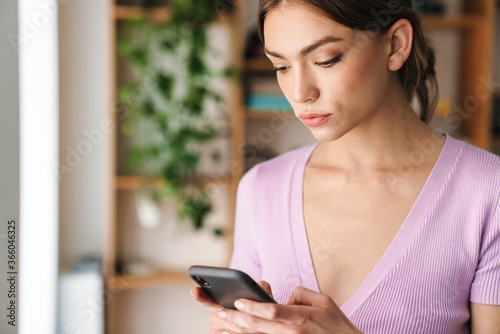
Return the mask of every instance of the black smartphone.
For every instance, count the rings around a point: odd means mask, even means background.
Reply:
[[[190,277],[214,299],[226,309],[235,309],[234,302],[238,299],[243,298],[266,303],[275,303],[277,302],[249,276],[242,271],[226,268],[203,266],[191,266],[188,272]]]

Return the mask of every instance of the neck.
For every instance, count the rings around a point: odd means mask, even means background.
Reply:
[[[393,171],[401,167],[402,161],[407,160],[413,155],[419,155],[419,163],[423,165],[435,162],[440,153],[444,139],[419,119],[405,98],[387,105],[378,111],[370,118],[337,140],[320,144],[324,153],[320,155],[325,158],[323,163],[352,172]],[[427,143],[427,149],[423,152],[422,143]],[[434,143],[429,145],[429,140]]]

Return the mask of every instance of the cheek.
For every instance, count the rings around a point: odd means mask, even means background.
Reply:
[[[371,57],[365,57],[357,59],[343,68],[343,70],[336,75],[336,81],[339,82],[337,92],[338,97],[352,106],[358,106],[362,105],[375,106],[380,102],[384,95],[387,84],[387,73],[383,70],[384,66]]]

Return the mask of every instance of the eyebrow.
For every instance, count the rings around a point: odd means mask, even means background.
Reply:
[[[338,42],[343,40],[344,39],[332,36],[327,36],[301,49],[300,53],[299,53],[301,57],[304,57],[311,52],[324,45],[330,43]],[[285,57],[276,52],[269,50],[265,47],[265,53],[271,56],[278,58],[284,59]]]

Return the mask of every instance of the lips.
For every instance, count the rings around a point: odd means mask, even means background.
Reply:
[[[299,117],[306,126],[311,127],[316,127],[321,125],[328,121],[332,115],[333,114],[328,114],[308,113],[304,113],[299,115]]]

